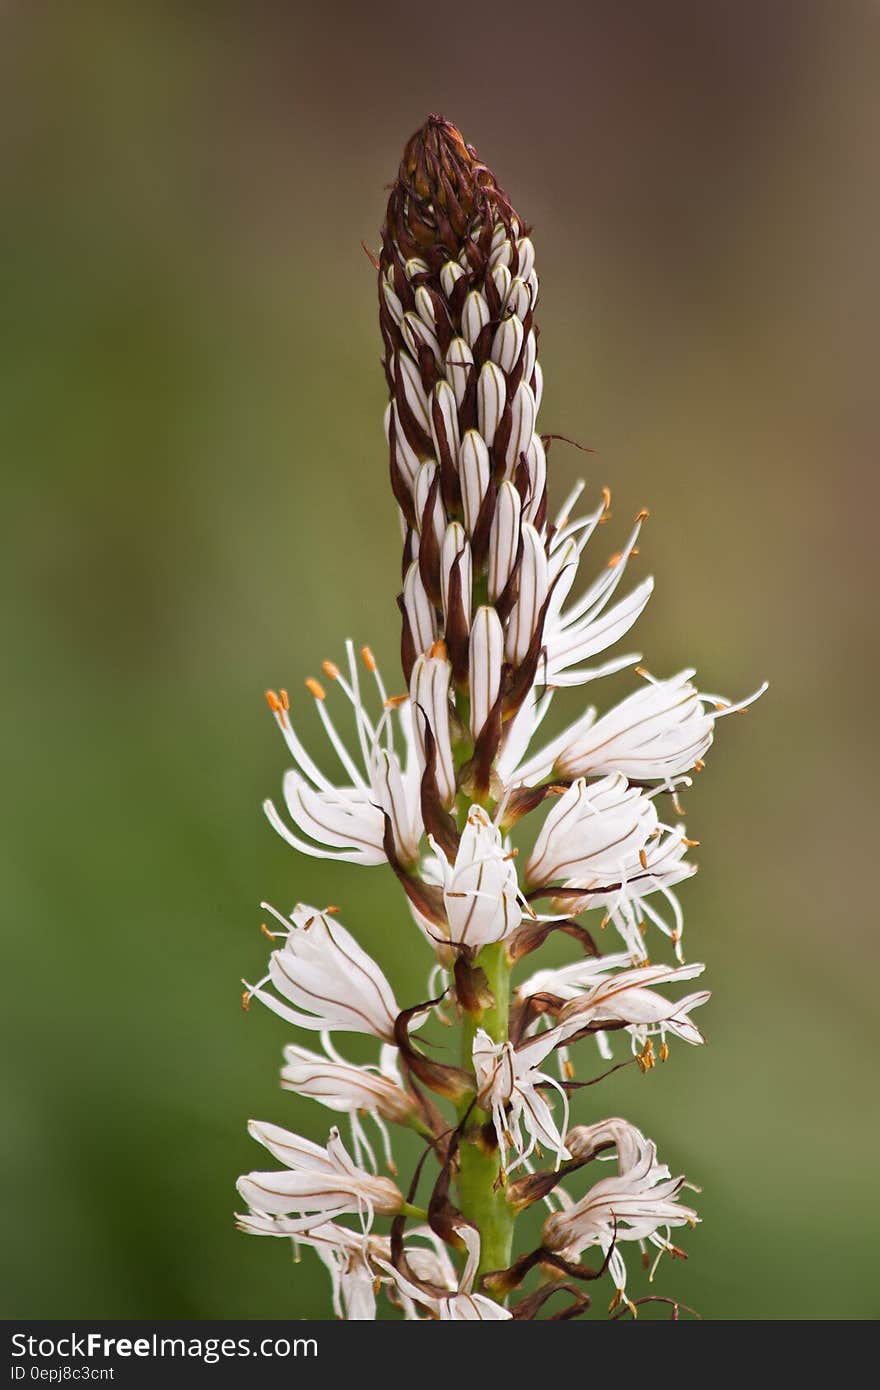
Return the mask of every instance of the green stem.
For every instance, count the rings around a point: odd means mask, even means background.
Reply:
[[[406,1202],[404,1202],[401,1208],[401,1212],[408,1217],[422,1221],[428,1220],[428,1213],[422,1208]]]
[[[477,1227],[481,1238],[481,1255],[478,1274],[508,1267],[511,1261],[514,1212],[506,1200],[500,1153],[496,1146],[489,1149],[483,1144],[480,1132],[492,1117],[476,1106],[470,1113],[467,1131],[460,1144],[460,1166],[458,1178],[459,1205],[463,1215]],[[496,1043],[507,1041],[510,983],[510,970],[504,944],[484,947],[476,958],[476,965],[484,971],[494,998],[494,1004],[479,1015],[466,1013],[464,1017],[462,1063],[469,1070],[472,1065],[472,1045],[477,1028],[483,1028]]]

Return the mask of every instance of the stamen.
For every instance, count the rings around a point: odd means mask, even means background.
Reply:
[[[642,1074],[654,1068],[656,1061],[654,1054],[653,1042],[650,1037],[646,1041],[642,1051],[635,1054],[635,1059]]]
[[[665,1040],[661,1044],[659,1051],[659,1055],[661,1063],[665,1063],[668,1059],[669,1055],[669,1047]]]
[[[341,672],[336,664],[328,660],[322,661],[322,670],[329,679],[335,681],[339,679]]]
[[[375,658],[373,653],[369,646],[363,646],[361,649],[361,656],[366,667],[371,673],[375,673],[377,669]]]
[[[326,697],[325,691],[318,681],[311,677],[306,679],[305,686],[314,697],[320,701],[324,701]]]
[[[279,696],[274,690],[269,689],[265,691],[265,698],[268,705],[273,714],[280,714],[284,711],[284,706]]]
[[[290,706],[288,693],[285,688],[281,688],[279,692],[279,696],[282,707],[285,712],[289,711]]]

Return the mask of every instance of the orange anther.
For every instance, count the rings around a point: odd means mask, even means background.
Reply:
[[[250,991],[246,990],[242,993],[241,1006],[244,1011],[249,1011],[251,994],[250,996]]]
[[[575,1073],[573,1063],[568,1059],[566,1059],[563,1064],[563,1072],[565,1079],[570,1080],[574,1078]]]
[[[692,839],[686,837],[682,837],[682,843],[689,848],[694,848],[700,846],[700,840]]]
[[[322,669],[326,676],[331,680],[337,680],[340,675],[339,667],[331,661],[327,660],[322,662]]]
[[[260,924],[260,931],[269,939],[274,941],[274,935],[268,927],[266,923],[264,922]]]
[[[280,713],[283,709],[283,705],[276,692],[270,689],[265,691],[265,699],[271,711],[276,714]]]
[[[705,767],[705,763],[702,759],[698,759],[693,766],[693,770],[697,772],[702,772]]]
[[[315,698],[322,701],[326,698],[324,689],[316,679],[309,677],[305,682],[305,686]]]
[[[394,709],[399,707],[406,703],[409,697],[406,693],[386,698],[385,705],[385,709]]]
[[[282,707],[284,711],[288,711],[290,707],[288,693],[286,689],[282,688],[279,692],[279,696]]]
[[[639,860],[643,870],[647,871],[648,867],[647,856],[644,849],[639,849]]]
[[[637,522],[643,522],[648,518],[650,514],[648,509],[643,508],[638,512],[636,519]]]
[[[368,670],[375,672],[377,665],[375,658],[369,646],[364,646],[361,650],[361,656],[364,663]]]
[[[664,1040],[661,1044],[659,1051],[659,1055],[661,1063],[665,1063],[668,1059],[669,1055],[669,1049],[668,1045]]]
[[[340,911],[339,906],[332,904],[325,907],[324,912],[325,915],[337,915]]]
[[[428,654],[431,659],[440,659],[444,660],[448,659],[448,650],[443,639],[437,639],[432,645]]]

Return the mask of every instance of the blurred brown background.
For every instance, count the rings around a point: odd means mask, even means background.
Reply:
[[[551,456],[556,499],[579,473],[614,488],[616,543],[639,506],[652,508],[638,565],[659,583],[636,640],[658,674],[695,662],[705,686],[739,697],[767,676],[773,690],[747,718],[726,721],[688,809],[690,832],[702,838],[700,878],[683,890],[690,953],[709,962],[708,1049],[676,1049],[671,1064],[641,1079],[627,1068],[582,1104],[634,1119],[705,1189],[687,1264],[665,1267],[660,1284],[715,1317],[876,1316],[877,1154],[875,836],[877,255],[880,11],[867,2],[677,0],[490,7],[7,2],[0,6],[0,453],[3,467],[4,834],[0,843],[4,914],[4,1315],[20,1317],[326,1316],[327,1288],[315,1265],[295,1274],[286,1245],[234,1233],[235,1175],[261,1161],[243,1128],[250,1113],[320,1134],[326,1119],[276,1089],[283,1024],[259,1011],[240,1015],[238,977],[261,971],[258,899],[335,901],[404,997],[421,998],[426,967],[388,874],[301,862],[265,826],[258,803],[278,791],[286,757],[261,700],[266,684],[293,689],[349,636],[371,643],[394,672],[398,533],[386,481],[374,278],[359,241],[373,245],[403,141],[432,109],[457,121],[536,228],[546,395],[541,424],[597,447],[596,459],[556,445]]]

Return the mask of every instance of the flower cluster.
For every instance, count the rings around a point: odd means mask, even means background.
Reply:
[[[709,994],[680,992],[704,967],[685,963],[678,886],[695,871],[678,797],[707,755],[718,719],[746,706],[700,692],[691,669],[659,680],[638,666],[639,655],[606,655],[634,625],[651,595],[652,580],[625,584],[646,513],[637,515],[621,550],[578,586],[587,546],[610,518],[610,494],[579,516],[580,484],[555,514],[548,509],[547,437],[537,431],[543,381],[537,351],[535,249],[528,230],[493,176],[452,125],[433,115],[408,143],[390,196],[377,265],[387,399],[385,430],[403,548],[400,612],[404,694],[389,694],[371,650],[348,645],[344,662],[305,682],[344,778],[332,778],[301,742],[286,691],[267,695],[290,758],[281,804],[265,803],[270,824],[301,854],[392,869],[408,906],[431,966],[424,999],[401,1008],[385,975],[330,909],[298,905],[288,917],[268,907],[274,944],[266,976],[245,990],[295,1028],[320,1034],[320,1052],[293,1042],[285,1048],[282,1086],[350,1119],[350,1150],[334,1127],[323,1146],[267,1123],[251,1123],[250,1133],[283,1167],[241,1177],[241,1229],[311,1246],[330,1272],[336,1313],[349,1318],[374,1318],[380,1290],[409,1319],[534,1318],[554,1293],[570,1300],[559,1316],[576,1316],[591,1304],[580,1283],[608,1274],[615,1307],[626,1295],[626,1242],[679,1254],[670,1231],[698,1220],[650,1141],[623,1119],[571,1126],[575,1046],[592,1035],[600,1057],[612,1058],[615,1033],[626,1035],[621,1055],[646,1072],[677,1043],[704,1041],[694,1016]],[[621,703],[601,714],[592,706],[548,741],[541,732],[556,694],[629,668],[638,685]],[[397,1184],[389,1126],[407,1128],[428,1151],[411,1184]],[[568,964],[524,973],[520,964],[555,934],[567,938],[576,954]],[[515,1218],[536,1201],[548,1208],[538,1248],[515,1252]],[[437,1016],[461,1027],[458,1062],[438,1061],[428,1036]],[[375,1063],[357,1065],[340,1054],[333,1036],[345,1031],[373,1038]],[[614,1153],[616,1173],[584,1187],[579,1170]],[[591,924],[617,932],[617,950],[600,954]],[[650,960],[665,936],[671,944],[670,964]],[[523,1287],[536,1266],[548,1277],[531,1293]],[[592,1246],[600,1252],[598,1269],[581,1258]]]

